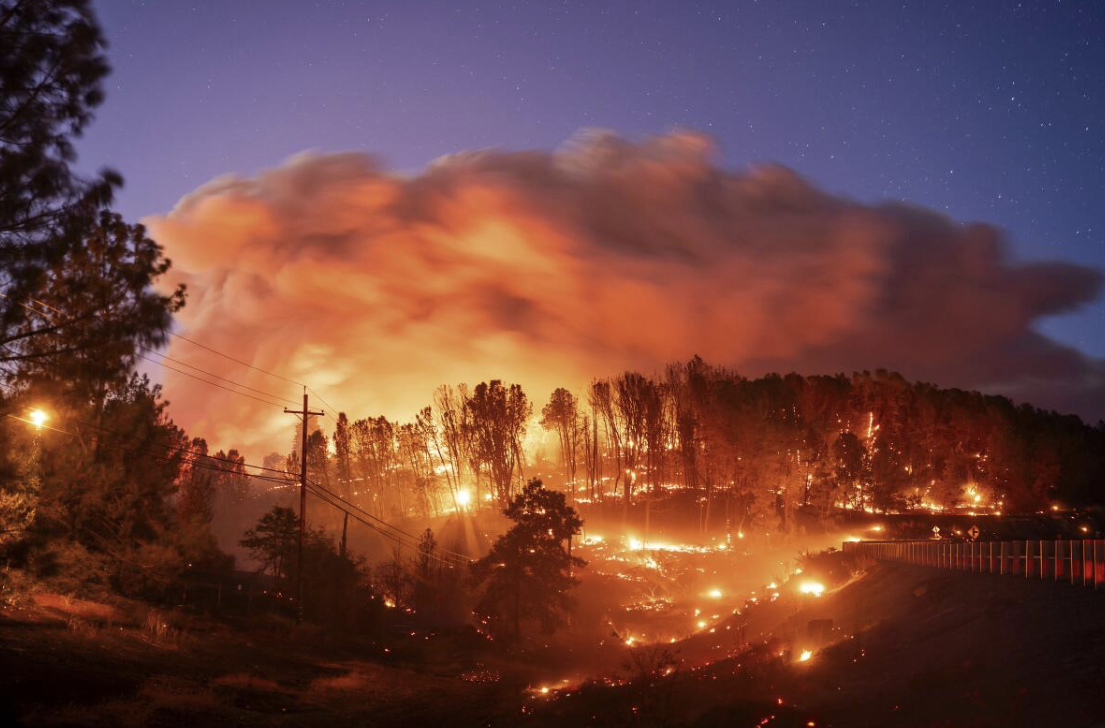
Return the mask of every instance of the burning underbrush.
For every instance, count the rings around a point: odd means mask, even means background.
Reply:
[[[578,603],[569,632],[540,642],[559,657],[532,671],[531,697],[539,699],[574,689],[589,681],[609,685],[623,685],[641,674],[662,676],[691,669],[699,669],[719,659],[735,655],[755,644],[795,604],[814,599],[852,577],[856,565],[810,568],[805,545],[792,540],[775,542],[771,537],[696,538],[673,531],[669,534],[635,535],[609,527],[603,531],[593,527],[574,549],[588,564],[576,574],[581,583],[576,592]]]
[[[1048,584],[944,572],[899,565],[879,564],[832,550],[806,554],[797,559],[789,578],[765,584],[710,625],[676,640],[624,644],[622,670],[575,685],[533,693],[528,708],[535,725],[732,726],[913,726],[953,725],[996,726],[1090,725],[1105,704],[1093,686],[1105,661],[1105,644],[1094,635],[1094,626],[1105,614],[1105,605],[1094,595]],[[1065,655],[1060,666],[1053,666],[1055,654]]]

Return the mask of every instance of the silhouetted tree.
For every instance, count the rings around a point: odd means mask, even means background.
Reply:
[[[558,440],[561,463],[565,473],[565,480],[571,493],[575,492],[577,460],[581,436],[581,425],[577,398],[564,388],[557,388],[552,393],[549,403],[544,406],[540,423],[544,429],[556,432]]]
[[[537,620],[544,632],[551,632],[564,623],[564,614],[573,608],[574,601],[567,592],[579,582],[571,575],[572,567],[584,567],[585,561],[570,555],[567,546],[569,539],[580,532],[582,521],[574,509],[567,505],[564,494],[544,488],[540,480],[531,479],[503,512],[515,525],[495,541],[488,555],[473,565],[473,577],[478,584],[487,584],[475,611],[495,634],[516,637],[520,636],[522,615]]]
[[[0,343],[9,343],[10,327],[32,320],[20,305],[30,293],[42,290],[45,272],[68,252],[82,244],[97,212],[111,201],[114,189],[122,182],[116,173],[104,170],[96,179],[82,180],[69,169],[75,157],[74,143],[103,99],[102,82],[110,70],[103,53],[105,42],[88,0],[3,0],[0,4],[0,288],[6,297],[0,300]]]
[[[271,510],[262,516],[256,526],[246,531],[239,544],[249,551],[251,557],[262,565],[262,569],[283,582],[294,572],[298,541],[298,519],[293,509],[288,507],[274,506]]]
[[[490,474],[498,502],[504,507],[511,502],[514,490],[513,485],[515,472],[521,476],[523,462],[522,441],[532,408],[526,396],[518,384],[506,386],[499,380],[493,380],[489,383],[479,383],[465,404],[467,415],[466,425],[469,448],[478,462]]]

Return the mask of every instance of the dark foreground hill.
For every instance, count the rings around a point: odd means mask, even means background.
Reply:
[[[893,564],[848,564],[836,554],[808,561],[806,573],[779,587],[779,598],[752,606],[707,632],[672,646],[674,664],[653,671],[645,659],[615,680],[598,680],[568,690],[535,696],[507,659],[458,635],[390,634],[381,641],[339,639],[310,629],[277,624],[245,630],[218,623],[46,595],[0,614],[0,719],[4,724],[97,726],[146,725],[426,726],[504,725],[561,726],[915,726],[1105,726],[1105,594],[1059,584],[942,571]],[[829,588],[820,598],[801,594],[797,588],[804,579],[821,579]]]

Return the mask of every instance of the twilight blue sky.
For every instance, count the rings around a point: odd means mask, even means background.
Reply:
[[[130,219],[167,210],[184,194],[217,175],[266,168],[303,149],[371,151],[399,169],[417,169],[439,155],[478,147],[553,148],[582,127],[606,127],[632,137],[686,126],[715,136],[725,164],[736,167],[766,160],[787,165],[832,191],[867,202],[898,198],[944,211],[957,220],[983,220],[1005,228],[1020,259],[1058,258],[1105,268],[1105,2],[1068,0],[966,2],[797,0],[500,2],[221,0],[95,0],[111,46],[107,100],[80,146],[82,167],[114,166],[128,180],[118,205]],[[1043,323],[1043,331],[1098,357],[1105,356],[1105,302]]]

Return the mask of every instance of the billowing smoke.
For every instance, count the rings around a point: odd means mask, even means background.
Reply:
[[[647,370],[695,355],[757,375],[769,370],[827,373],[884,367],[940,384],[982,388],[1096,418],[1105,413],[1105,364],[1037,334],[1032,325],[1040,317],[1072,310],[1097,296],[1102,276],[1092,269],[1057,262],[1011,263],[998,231],[985,225],[960,225],[930,210],[900,205],[870,206],[827,194],[787,169],[768,165],[741,173],[716,166],[708,138],[681,132],[634,143],[609,134],[585,133],[556,152],[474,152],[443,158],[416,175],[394,173],[363,153],[303,155],[251,178],[221,177],[184,198],[170,214],[147,222],[174,262],[173,282],[186,282],[191,298],[179,321],[183,334],[263,368],[312,385],[333,405],[355,416],[378,414],[408,418],[438,384],[501,378],[522,383],[539,405],[553,386],[582,387],[590,378],[632,367]],[[292,421],[277,408],[230,394],[169,371],[164,383],[176,420],[220,446],[238,446],[252,455],[290,447]],[[241,367],[176,339],[168,354],[255,388],[296,399],[294,385]]]

